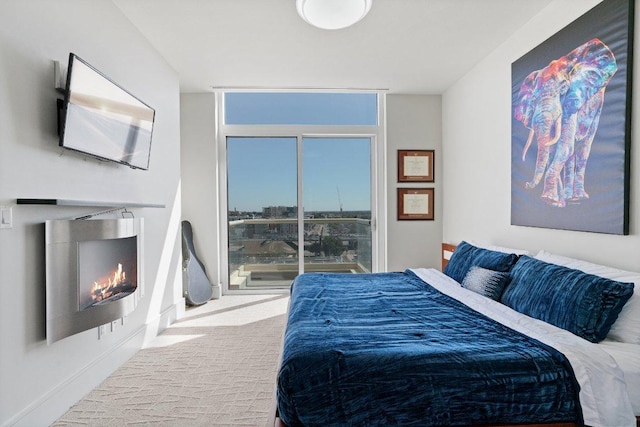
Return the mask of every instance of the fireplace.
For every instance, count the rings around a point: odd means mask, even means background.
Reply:
[[[143,220],[134,218],[90,220],[61,220],[47,221],[45,225],[46,261],[46,272],[47,340],[49,344],[69,336],[110,322],[125,316],[133,311],[142,295],[141,265]]]

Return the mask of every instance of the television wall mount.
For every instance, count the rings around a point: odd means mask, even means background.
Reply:
[[[62,68],[59,61],[53,59],[54,73],[54,87],[57,92],[65,96],[67,90],[66,85],[66,71],[68,70]]]

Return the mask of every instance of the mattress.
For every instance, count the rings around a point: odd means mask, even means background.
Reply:
[[[322,425],[415,425],[424,426],[543,422],[579,422],[581,417],[577,383],[567,358],[553,347],[496,322],[427,284],[411,271],[401,273],[382,273],[366,275],[308,274],[299,276],[292,286],[290,309],[278,382],[278,413],[288,427]]]

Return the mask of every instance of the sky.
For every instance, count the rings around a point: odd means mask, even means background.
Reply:
[[[377,125],[377,97],[375,93],[288,93],[266,92],[255,93],[243,92],[225,93],[225,124],[256,124],[323,125]]]
[[[371,210],[370,191],[371,174],[370,170],[371,142],[369,138],[342,138],[304,138],[302,144],[302,159],[303,204],[305,211],[339,211],[341,207],[344,211],[361,210]],[[297,142],[295,137],[281,138],[256,138],[230,137],[227,141],[228,171],[228,210],[259,211],[268,206],[297,206]],[[225,120],[227,124],[298,125],[377,125],[377,103],[375,94],[347,93],[265,93],[231,93],[225,95]]]
[[[370,197],[370,138],[304,138],[302,145],[303,204],[306,211],[339,211],[341,204],[344,211],[361,210],[369,210],[371,206]],[[297,159],[296,138],[235,138],[228,138],[227,152],[228,158],[228,210],[251,211],[260,211],[267,206],[297,206]]]

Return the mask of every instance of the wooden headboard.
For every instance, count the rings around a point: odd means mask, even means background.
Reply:
[[[442,270],[443,272],[451,256],[455,249],[456,249],[457,245],[450,244],[446,243],[442,243],[441,259],[442,265]]]

